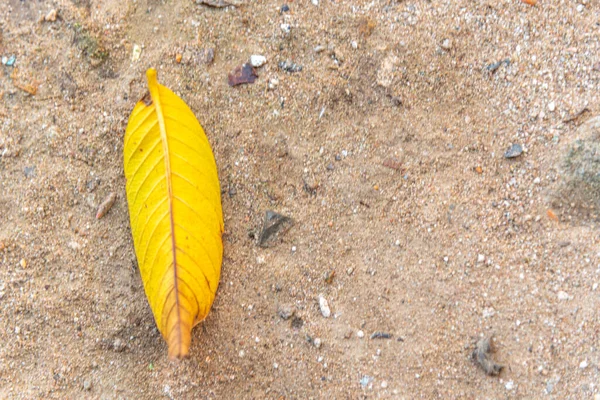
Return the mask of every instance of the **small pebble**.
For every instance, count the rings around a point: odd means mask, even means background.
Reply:
[[[598,286],[598,283],[594,283],[592,286],[592,290],[594,291],[597,290]]]
[[[381,387],[385,389],[386,387],[387,389],[388,385],[387,381],[382,381],[381,383]]]
[[[522,154],[523,150],[522,146],[519,144],[513,144],[512,146],[508,148],[504,154],[504,157],[508,159],[512,158],[516,158]]]
[[[273,367],[274,369],[278,369],[278,363],[273,363]]]
[[[83,386],[84,390],[91,390],[92,383],[91,382],[89,379],[85,379],[83,383]]]
[[[360,329],[357,333],[357,337],[362,339],[365,335],[363,331],[361,330]]]
[[[4,56],[2,56],[1,61],[3,65],[7,65],[6,64],[8,61],[8,57]]]
[[[326,46],[320,45],[319,45],[314,48],[314,52],[319,53],[324,52],[322,51],[326,50]]]
[[[291,250],[292,252],[296,252],[297,250],[296,246],[292,246]]]
[[[395,246],[400,246],[401,243],[400,240],[396,240],[395,242]]]
[[[357,48],[358,50],[358,43],[356,41],[352,41],[351,43],[351,47],[356,50]]]
[[[311,2],[313,5],[318,6],[319,4],[319,0],[311,0]]]
[[[450,50],[452,48],[452,44],[453,44],[451,39],[447,38],[443,40],[441,44],[442,49],[446,50]]]
[[[365,375],[360,379],[360,383],[362,387],[367,387],[374,379],[373,377],[366,375]]]
[[[27,267],[27,263],[25,259],[21,259],[19,263],[22,268],[26,268]]]
[[[114,340],[113,347],[114,351],[118,352],[122,352],[125,348],[125,344],[123,343],[121,339],[118,338]]]
[[[289,12],[290,10],[289,6],[287,4],[283,4],[280,9],[280,13]]]
[[[583,4],[578,4],[576,8],[577,12],[581,12],[580,13],[584,11],[585,7]]]
[[[278,309],[278,314],[282,319],[287,320],[293,316],[295,312],[294,308],[292,306],[288,305],[280,305]]]
[[[254,67],[258,67],[256,68],[263,66],[266,62],[267,61],[265,56],[259,55],[251,55],[250,58],[250,64]]]
[[[479,254],[477,260],[478,263],[483,263],[485,260],[485,255],[481,254]]]
[[[313,341],[313,343],[316,348],[320,348],[322,344],[322,342],[320,338],[315,338]]]
[[[559,291],[557,294],[558,299],[562,301],[569,300],[570,298],[569,294],[563,291]]]
[[[505,387],[507,391],[508,389],[509,391],[514,389],[514,383],[513,381],[509,381],[505,383]]]
[[[555,101],[554,103],[553,101],[548,104],[548,109],[550,112],[554,112],[556,107]]]
[[[589,361],[585,360],[583,361],[579,364],[579,368],[581,369],[584,369],[588,367],[588,362]]]
[[[278,87],[279,83],[279,80],[276,78],[271,78],[269,81],[268,86],[269,90],[274,90]]]
[[[319,297],[319,305],[321,313],[322,313],[323,317],[328,318],[331,316],[331,311],[327,301],[322,295],[320,296]]]
[[[281,30],[285,33],[290,33],[291,29],[291,25],[286,23],[280,25]]]

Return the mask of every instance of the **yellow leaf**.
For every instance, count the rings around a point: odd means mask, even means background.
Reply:
[[[169,358],[182,358],[189,353],[192,327],[206,317],[213,302],[219,281],[222,258],[222,243],[223,221],[217,168],[210,145],[201,126],[186,103],[167,88],[157,83],[156,70],[150,69],[146,72],[150,95],[139,101],[130,115],[124,141],[124,165],[127,195],[133,240],[144,288],[158,328],[167,342]]]

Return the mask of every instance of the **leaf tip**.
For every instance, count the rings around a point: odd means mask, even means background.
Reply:
[[[146,71],[146,75],[148,82],[149,85],[152,85],[152,83],[157,82],[157,73],[156,69],[152,68],[150,68]]]

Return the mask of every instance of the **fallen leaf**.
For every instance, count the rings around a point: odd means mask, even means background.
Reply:
[[[215,160],[207,137],[193,113],[184,101],[167,88],[158,83],[156,69],[146,71],[151,102],[138,101],[130,116],[124,140],[124,165],[128,203],[133,240],[144,288],[158,328],[167,342],[169,358],[183,358],[189,353],[192,327],[207,317],[219,284],[223,248],[222,244],[223,222],[219,182]]]
[[[256,73],[254,68],[249,64],[246,63],[242,65],[235,68],[228,76],[228,84],[233,87],[242,84],[250,83],[254,83],[258,76]]]

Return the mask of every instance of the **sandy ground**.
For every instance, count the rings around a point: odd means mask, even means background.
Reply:
[[[600,333],[600,238],[595,210],[561,192],[563,156],[581,124],[598,113],[600,20],[599,1],[542,1],[534,7],[517,1],[351,1],[347,0],[289,1],[289,11],[281,12],[282,1],[246,1],[238,7],[211,8],[186,0],[1,0],[0,5],[0,56],[6,56],[0,68],[0,398],[194,399],[525,398],[583,399],[599,397]],[[128,115],[145,90],[144,72],[150,65],[159,69],[159,79],[182,97],[197,115],[214,147],[222,185],[226,232],[222,279],[214,308],[206,321],[194,330],[191,357],[182,362],[170,362],[145,298],[134,255],[124,194],[122,143]],[[297,224],[271,247],[260,249],[252,238],[268,208],[292,217]],[[494,334],[495,360],[506,367],[498,377],[489,377],[470,360],[476,339]],[[227,74],[255,53],[268,57],[254,85],[228,87]],[[95,220],[96,207],[111,192],[118,193],[116,204],[103,219]],[[514,142],[526,149],[520,157],[505,160],[504,151]],[[304,67],[297,73],[282,72],[277,63],[288,60]],[[327,299],[333,315],[325,319],[319,308],[319,295]],[[391,339],[370,339],[374,332],[390,333]],[[142,47],[140,59],[132,62],[134,44]],[[571,121],[564,121],[585,107],[590,111]],[[214,49],[214,62],[206,63],[206,49]],[[292,310],[296,315],[286,320],[279,315]]]

